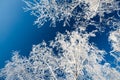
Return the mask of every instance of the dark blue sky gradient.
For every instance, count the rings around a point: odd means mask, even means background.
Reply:
[[[32,27],[32,24],[34,20],[34,18],[27,13],[24,13],[23,8],[22,10],[22,6],[24,6],[23,2],[21,1],[23,0],[9,0],[11,1],[5,0],[1,0],[0,3],[0,67],[3,67],[5,61],[6,61],[7,59],[8,61],[11,56],[13,51],[21,51],[19,52],[23,54],[21,55],[25,55],[28,50],[33,45],[29,44],[33,42],[32,38],[33,40],[32,36],[36,37],[37,36],[33,33],[37,32],[34,30],[37,28]]]
[[[62,24],[58,24],[60,25],[56,27],[49,27],[49,22],[47,23],[42,27],[38,29],[37,26],[38,25],[33,25],[33,23],[35,19],[35,17],[30,15],[30,12],[25,12],[23,11],[23,7],[25,7],[24,1],[23,3],[22,0],[1,0],[0,3],[0,67],[1,69],[4,65],[6,60],[10,60],[13,51],[19,51],[21,55],[26,56],[28,56],[30,51],[31,51],[32,47],[32,45],[41,43],[43,40],[47,42],[51,40],[56,36],[56,32],[58,31],[61,32],[65,32],[66,29],[70,30],[70,27],[62,27],[61,29]]]

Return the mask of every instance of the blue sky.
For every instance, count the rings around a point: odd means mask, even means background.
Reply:
[[[67,29],[64,27],[62,29],[60,25],[57,27],[56,28],[52,27],[47,27],[49,26],[49,22],[44,25],[43,27],[39,28],[38,29],[37,25],[33,25],[34,21],[35,21],[35,17],[30,15],[30,13],[28,12],[24,12],[23,7],[25,7],[24,1],[23,3],[22,0],[10,0],[12,1],[5,0],[1,0],[0,3],[0,68],[1,68],[5,65],[5,61],[8,60],[10,60],[13,51],[20,51],[20,54],[24,56],[28,56],[28,55],[32,48],[32,45],[41,43],[44,39],[47,43],[47,41],[54,39],[55,35],[56,35],[56,31],[63,32]],[[66,28],[69,29],[70,27]]]
[[[21,55],[28,55],[28,54],[31,50],[33,44],[37,44],[42,41],[42,40],[43,35],[42,37],[43,34],[46,39],[45,33],[45,29],[44,31],[40,29],[36,29],[38,28],[35,26],[33,28],[34,17],[33,17],[26,12],[26,13],[24,12],[22,8],[24,7],[24,2],[23,4],[22,0],[10,0],[12,1],[5,0],[1,0],[0,3],[0,68],[3,67],[5,61],[10,59],[11,56],[13,51],[20,51]]]

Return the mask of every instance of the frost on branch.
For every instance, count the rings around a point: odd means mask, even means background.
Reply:
[[[75,21],[74,25],[77,29],[71,32],[67,31],[66,32],[65,34],[58,33],[54,40],[50,42],[50,46],[44,42],[40,44],[36,45],[34,45],[30,54],[28,58],[19,56],[18,52],[15,52],[14,56],[13,56],[11,61],[7,62],[6,66],[0,71],[0,79],[7,80],[120,80],[120,66],[119,68],[120,62],[120,53],[119,47],[120,49],[119,42],[120,42],[119,29],[116,29],[116,31],[111,31],[109,36],[109,40],[111,43],[113,49],[110,53],[116,60],[115,64],[118,66],[112,68],[110,63],[109,63],[104,59],[104,55],[109,54],[103,50],[99,50],[95,45],[89,43],[89,39],[91,36],[94,37],[96,36],[95,33],[100,31],[101,27],[101,26],[105,27],[106,25],[110,27],[115,27],[119,27],[120,26],[119,21],[119,19],[115,19],[114,16],[104,19],[104,14],[106,13],[108,14],[112,12],[112,11],[119,10],[118,3],[118,1],[112,0],[24,0],[28,7],[24,9],[32,11],[31,12],[33,16],[34,14],[37,18],[38,19],[34,22],[40,26],[41,26],[47,22],[47,21],[51,21],[51,24],[55,26],[57,22],[63,21],[64,25],[64,26],[69,25],[69,21],[70,21],[72,17]],[[90,24],[94,24],[97,29],[92,31],[88,33],[86,30]],[[97,15],[99,15],[100,19],[100,21],[95,22],[95,21],[91,19],[93,18]],[[101,64],[102,61],[105,61],[105,63]],[[105,26],[102,24],[106,24]]]
[[[120,2],[119,0],[100,0],[100,2],[98,10],[100,13],[105,12],[109,13],[110,12],[116,10],[120,10],[119,2]]]
[[[119,5],[120,1],[118,0],[22,0],[26,3],[27,7],[23,9],[25,9],[27,11],[31,11],[31,14],[37,17],[36,22],[35,20],[35,24],[38,24],[39,27],[43,26],[46,22],[50,21],[52,23],[50,23],[52,27],[55,27],[56,25],[56,23],[58,23],[62,21],[63,22],[63,26],[67,26],[67,25],[71,27],[73,27],[70,24],[71,19],[73,19],[75,23],[79,24],[79,23],[83,22],[82,25],[87,21],[91,23],[86,24],[84,25],[93,24],[97,24],[93,22],[95,21],[90,20],[97,15],[101,16],[100,17],[100,21],[99,26],[97,23],[98,28],[99,28],[100,24],[102,24],[103,18],[105,13],[111,13],[113,11],[118,11],[119,14],[120,7]]]
[[[50,42],[50,45],[48,45],[44,42],[38,45],[34,45],[29,57],[28,58],[22,57],[21,57],[17,54],[15,54],[12,58],[12,60],[7,63],[5,67],[1,71],[0,76],[6,80],[114,80],[118,80],[120,79],[120,75],[118,71],[114,68],[111,68],[107,62],[103,65],[100,64],[101,61],[104,60],[103,57],[106,52],[98,49],[94,46],[91,44],[89,44],[88,39],[89,37],[94,35],[94,33],[84,33],[79,32],[79,28],[78,30],[72,32],[68,32],[68,30],[64,35],[60,33],[58,33],[57,38],[56,36],[55,40]],[[57,50],[57,54],[56,51],[52,49],[56,48]]]
[[[64,21],[64,26],[69,25],[69,23],[70,19],[74,16],[76,16],[76,18],[81,17],[81,15],[84,16],[85,19],[88,19],[95,15],[99,6],[100,1],[98,0],[31,0],[33,1],[27,0],[25,0],[23,1],[27,4],[27,8],[24,9],[28,11],[30,10],[32,15],[36,16],[37,17],[37,21],[36,19],[35,24],[38,24],[39,27],[43,25],[44,23],[45,25],[45,22],[49,21],[53,22],[51,24],[54,26],[56,26],[56,22],[63,21]],[[76,10],[76,8],[79,8],[77,7],[81,8],[80,10]],[[86,13],[83,13],[84,12]]]
[[[116,29],[118,30],[112,31],[110,33],[109,39],[111,43],[111,45],[113,49],[110,54],[116,59],[115,64],[116,62],[116,67],[120,72],[120,29]]]

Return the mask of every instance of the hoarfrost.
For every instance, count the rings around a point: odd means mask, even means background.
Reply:
[[[28,11],[30,10],[32,15],[36,16],[38,18],[35,22],[39,27],[43,26],[46,22],[51,21],[51,25],[57,28],[56,23],[63,21],[64,25],[62,26],[66,26],[68,25],[71,27],[75,26],[76,29],[70,32],[71,31],[67,31],[64,33],[57,33],[57,35],[54,40],[50,41],[50,44],[45,44],[47,43],[43,41],[43,42],[37,45],[33,45],[33,47],[28,58],[21,56],[20,56],[18,52],[15,52],[13,57],[12,57],[11,61],[8,61],[4,68],[0,70],[0,79],[7,80],[73,80],[120,80],[120,43],[120,31],[118,27],[120,26],[119,21],[119,19],[115,19],[113,16],[109,18],[105,19],[105,13],[108,14],[112,12],[118,10],[117,14],[119,18],[119,1],[115,0],[24,0],[24,1],[27,5],[28,6],[24,9]],[[109,66],[112,65],[106,61],[104,57],[106,54],[110,54],[105,51],[106,50],[101,50],[94,45],[89,42],[89,38],[91,37],[95,37],[96,35],[95,33],[101,31],[99,32],[104,32],[105,29],[101,30],[102,29],[101,27],[103,23],[111,28],[111,26],[114,30],[109,33],[109,40],[113,49],[110,53],[116,60],[115,64],[118,66],[114,67]],[[95,25],[96,29],[90,32],[87,32],[88,25]],[[100,19],[97,23],[92,19],[99,14]],[[75,22],[73,26],[70,25],[71,18],[73,18]],[[102,61],[105,61],[104,64],[101,64]]]
[[[86,79],[93,80],[110,80],[114,79],[115,80],[119,80],[120,78],[120,73],[115,68],[111,68],[107,62],[103,65],[100,64],[101,61],[105,59],[103,57],[106,53],[106,52],[102,50],[99,50],[98,48],[91,44],[89,44],[88,40],[91,35],[92,37],[94,33],[87,33],[83,34],[83,33],[77,31],[70,32],[66,32],[66,34],[62,35],[64,34],[58,33],[58,34],[54,40],[50,42],[50,45],[48,45],[44,42],[40,44],[36,45],[34,45],[29,57],[28,58],[22,57],[21,57],[17,54],[16,54],[13,56],[11,61],[6,64],[5,68],[2,69],[0,75],[6,79],[4,80],[17,80],[15,79],[22,80],[72,80],[70,79],[77,80],[88,80]],[[56,53],[53,49],[56,47],[58,51],[58,53]]]
[[[54,26],[56,26],[56,22],[63,21],[64,21],[64,26],[66,26],[66,24],[69,25],[69,22],[70,20],[74,15],[77,16],[81,17],[78,12],[79,11],[75,11],[76,8],[82,5],[82,7],[80,8],[86,8],[86,10],[84,9],[85,11],[85,15],[86,17],[84,18],[88,18],[88,19],[94,15],[96,14],[94,13],[96,13],[99,6],[99,2],[101,1],[97,0],[34,0],[30,1],[28,0],[24,0],[24,1],[27,5],[28,7],[24,9],[28,11],[29,9],[31,12],[31,14],[37,17],[37,21],[36,19],[35,24],[38,24],[39,27],[43,25],[44,23],[45,25],[45,22],[49,21],[53,22],[51,24]],[[81,10],[81,12],[83,12],[82,9]]]

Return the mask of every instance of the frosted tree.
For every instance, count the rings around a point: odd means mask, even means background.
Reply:
[[[56,23],[58,23],[62,21],[63,22],[63,26],[67,26],[67,25],[71,27],[70,23],[72,18],[75,23],[73,24],[79,25],[77,24],[84,25],[84,27],[90,24],[95,25],[99,30],[103,31],[100,26],[101,26],[100,24],[104,23],[105,20],[103,19],[104,17],[104,13],[111,13],[113,11],[117,11],[119,16],[119,9],[120,11],[119,3],[120,1],[116,0],[22,0],[26,3],[27,7],[24,8],[26,12],[27,11],[31,11],[31,15],[37,16],[36,17],[36,21],[33,23],[38,24],[38,28],[39,27],[43,26],[46,22],[50,21],[51,22],[51,26],[54,27],[56,26]],[[90,19],[97,15],[101,16],[100,17],[100,23],[96,24],[97,23]],[[106,21],[105,23],[107,23]]]
[[[57,27],[56,23],[63,21],[64,25],[63,26],[69,25],[70,27],[76,26],[75,27],[76,29],[70,32],[71,31],[67,31],[64,33],[59,33],[58,31],[57,35],[54,40],[50,41],[49,45],[48,43],[47,45],[43,40],[43,42],[37,45],[33,45],[32,51],[31,51],[29,56],[27,57],[20,56],[18,52],[15,52],[11,60],[12,61],[8,61],[4,68],[0,70],[0,79],[3,80],[120,80],[120,69],[119,65],[120,61],[120,44],[119,46],[120,38],[119,33],[120,33],[119,29],[120,28],[115,28],[115,24],[117,27],[120,25],[118,20],[114,20],[114,17],[106,19],[103,19],[105,11],[107,13],[113,12],[111,11],[115,10],[119,10],[118,1],[112,0],[24,0],[24,1],[27,5],[28,6],[24,9],[26,10],[30,10],[32,15],[36,16],[37,18],[38,19],[34,22],[40,27],[46,23],[46,22],[51,21],[51,25]],[[89,42],[89,38],[92,37],[96,37],[96,33],[100,31],[99,29],[101,29],[100,25],[104,20],[105,22],[104,23],[110,27],[111,26],[110,19],[112,19],[111,22],[114,23],[112,26],[114,27],[115,30],[110,32],[109,35],[109,40],[113,49],[110,53],[116,60],[115,65],[116,63],[117,67],[111,67],[111,64],[106,61],[104,57],[108,53],[104,50],[100,50],[98,47],[93,44]],[[87,33],[87,29],[89,24],[94,24],[97,28],[97,29]],[[100,21],[97,25],[97,23],[91,19],[97,15],[101,16],[100,17]],[[71,17],[75,22],[73,26],[70,25]],[[104,64],[100,63],[105,60]]]
[[[5,68],[3,68],[0,74],[2,78],[3,78],[6,80],[72,80],[70,79],[77,80],[114,80],[119,80],[120,78],[120,73],[115,68],[111,68],[109,64],[107,62],[103,65],[100,64],[101,61],[105,59],[103,57],[106,52],[98,49],[94,45],[90,44],[89,45],[88,38],[91,36],[95,36],[93,32],[88,34],[89,33],[85,33],[85,34],[79,32],[79,28],[78,30],[71,32],[67,32],[64,35],[60,33],[58,33],[57,37],[52,42],[51,40],[50,45],[48,45],[44,42],[40,44],[36,45],[34,45],[29,57],[28,58],[22,57],[21,57],[17,54],[16,54],[13,56],[11,61],[6,64]],[[56,48],[57,50],[57,54],[56,51],[52,49]]]
[[[63,21],[64,21],[64,27],[66,24],[69,25],[69,22],[72,17],[79,19],[77,18],[83,16],[84,16],[84,17],[89,19],[90,17],[94,16],[97,11],[97,10],[99,6],[100,1],[98,0],[34,0],[30,1],[28,0],[24,0],[24,1],[27,5],[28,7],[24,9],[28,11],[29,9],[31,12],[31,14],[37,17],[37,21],[36,19],[35,24],[38,24],[39,27],[43,25],[45,22],[50,21],[52,22],[50,23],[54,26],[56,26],[56,22]],[[79,12],[76,10],[78,7],[82,9]],[[88,8],[89,6],[89,10]]]
[[[59,49],[57,50],[62,50],[63,54],[61,55],[63,55],[62,59],[60,63],[61,63],[62,68],[64,68],[65,72],[69,74],[68,75],[66,74],[68,78],[66,79],[68,80],[72,80],[70,79],[77,80],[113,80],[111,79],[119,80],[120,78],[120,77],[117,76],[120,76],[119,70],[118,72],[116,69],[110,67],[110,64],[106,62],[104,65],[101,65],[100,62],[105,59],[102,57],[106,54],[108,54],[104,51],[102,51],[98,49],[94,46],[90,44],[89,44],[88,40],[90,36],[95,37],[94,32],[93,32],[89,34],[87,33],[85,34],[77,32],[78,31],[80,31],[78,30],[76,31],[74,31],[71,33],[68,32],[67,35],[58,34],[57,38],[56,36],[56,41],[51,44],[53,47],[57,47]],[[83,29],[82,30],[83,32]],[[117,78],[114,78],[115,77]]]

